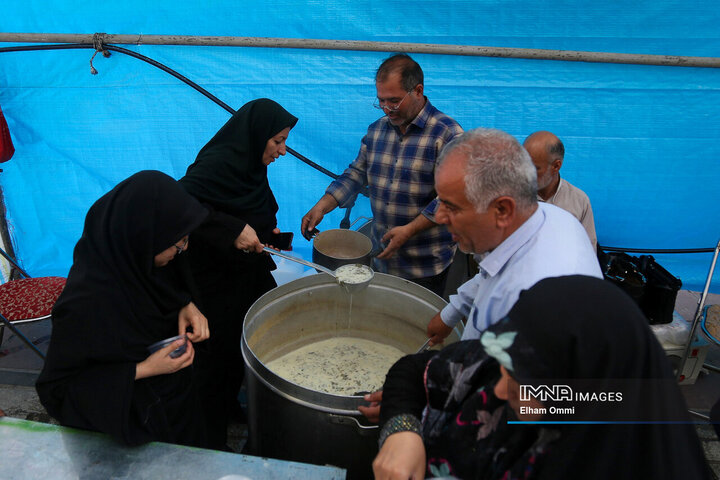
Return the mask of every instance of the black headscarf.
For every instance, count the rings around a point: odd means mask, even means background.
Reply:
[[[83,233],[74,250],[74,259],[65,288],[53,309],[53,329],[46,362],[37,383],[40,399],[50,414],[63,424],[107,432],[127,443],[138,443],[158,438],[135,422],[149,422],[133,417],[150,402],[161,404],[159,383],[171,381],[184,371],[134,382],[135,364],[148,356],[147,346],[178,333],[178,311],[190,302],[190,297],[181,282],[174,281],[154,265],[154,257],[174,244],[202,223],[209,212],[184,191],[174,179],[158,171],[142,171],[126,179],[94,203],[86,216]],[[162,440],[175,441],[170,434]]]
[[[248,102],[235,113],[232,117],[199,152],[194,163],[189,166],[185,176],[179,181],[185,189],[197,199],[219,211],[236,216],[252,224],[254,218],[261,218],[260,223],[267,223],[266,217],[270,216],[273,220],[278,207],[268,182],[267,167],[262,162],[262,156],[268,140],[287,127],[293,128],[298,119],[273,100],[262,98]]]
[[[198,202],[184,192],[174,179],[159,171],[144,171],[131,176],[95,202],[87,214],[83,233],[74,251],[74,262],[65,288],[54,309],[53,317],[60,318],[66,309],[72,309],[78,299],[97,297],[100,290],[110,283],[124,294],[134,315],[122,322],[126,335],[139,335],[137,344],[141,345],[157,335],[156,330],[168,331],[163,320],[189,303],[190,297],[186,291],[179,290],[158,273],[154,263],[154,256],[170,247],[198,226],[205,219],[207,212]],[[138,359],[144,359],[146,352],[142,350]]]
[[[548,399],[542,404],[546,407],[575,405],[575,413],[565,417],[546,415],[542,420],[569,420],[602,423],[550,425],[541,429],[541,437],[513,469],[510,479],[536,469],[537,478],[629,479],[644,478],[663,479],[708,478],[707,466],[695,431],[689,420],[686,408],[665,354],[636,304],[622,291],[607,281],[583,276],[569,276],[542,280],[521,295],[505,319],[488,329],[480,339],[487,353],[496,358],[521,385],[569,385],[574,392],[607,393],[622,391],[622,401],[590,401],[565,403]],[[602,424],[603,421],[650,421],[646,424]]]

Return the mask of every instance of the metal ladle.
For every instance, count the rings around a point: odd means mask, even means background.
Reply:
[[[429,337],[425,342],[415,353],[416,354],[420,353],[429,348],[429,343],[431,339]]]
[[[374,271],[366,265],[357,264],[356,267],[362,268],[366,272],[370,273],[369,279],[356,283],[349,283],[338,278],[337,271],[347,266],[345,264],[334,271],[325,267],[303,259],[285,254],[268,247],[263,247],[264,251],[291,261],[311,267],[328,274],[335,278],[338,284],[345,288],[348,293],[354,293],[364,290],[372,280],[374,276]]]

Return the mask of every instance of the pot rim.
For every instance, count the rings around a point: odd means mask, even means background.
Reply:
[[[317,234],[313,239],[313,249],[319,253],[327,257],[335,260],[348,261],[362,258],[370,254],[373,250],[373,241],[367,236],[360,232],[348,229],[333,229],[329,230],[324,230]],[[362,253],[360,253],[353,257],[340,257],[326,253],[322,244],[323,236],[327,237],[333,235],[337,235],[349,237],[354,241],[365,243],[367,244],[367,249]],[[320,244],[318,247],[318,240],[320,240]]]
[[[363,416],[356,407],[367,404],[362,395],[339,395],[313,390],[299,385],[277,375],[267,368],[250,346],[248,340],[263,323],[256,324],[258,318],[262,316],[265,309],[271,308],[286,297],[301,293],[311,295],[314,290],[323,290],[331,286],[337,288],[335,282],[327,275],[318,274],[298,279],[277,287],[261,296],[250,308],[246,314],[243,322],[241,342],[241,350],[245,364],[252,374],[273,392],[297,404],[328,413],[358,417]],[[448,303],[429,290],[407,280],[387,274],[376,273],[369,288],[391,291],[395,295],[405,295],[415,297],[416,301],[426,304],[432,309],[440,310]],[[459,340],[462,335],[461,329],[455,328],[454,336]]]

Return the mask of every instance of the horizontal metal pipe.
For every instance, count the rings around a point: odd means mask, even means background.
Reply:
[[[391,42],[259,37],[163,35],[123,34],[66,34],[44,33],[0,33],[0,42],[35,43],[88,43],[100,37],[105,44],[159,45],[216,46],[313,49],[336,50],[399,52],[470,56],[585,62],[715,68],[720,68],[720,58],[687,56],[636,54],[563,50],[518,48]]]
[[[614,247],[601,245],[602,250],[612,252],[638,253],[671,254],[707,253],[715,252],[715,247],[682,249],[650,249],[636,248]]]
[[[718,373],[720,373],[720,368],[714,365],[708,363],[704,363],[703,366],[705,368],[711,371]]]

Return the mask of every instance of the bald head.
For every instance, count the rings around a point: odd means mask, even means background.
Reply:
[[[547,164],[551,164],[553,161],[558,160],[562,161],[564,157],[564,147],[559,138],[552,133],[547,131],[537,131],[528,136],[524,141],[523,145],[530,154],[534,162],[536,157],[545,160]]]
[[[551,196],[557,188],[559,181],[559,171],[563,161],[564,155],[564,147],[559,138],[552,133],[547,131],[537,131],[528,136],[524,141],[523,145],[529,154],[537,170],[538,190],[539,195],[545,200]]]

